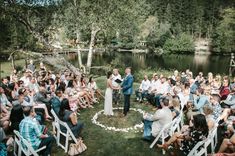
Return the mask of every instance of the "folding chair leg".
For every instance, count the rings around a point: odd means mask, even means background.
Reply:
[[[22,152],[21,150],[21,146],[18,146],[18,156],[21,156]]]
[[[163,145],[165,141],[163,135],[162,138],[162,143]],[[164,149],[162,149],[163,156],[164,154],[165,156],[165,152],[166,153]]]
[[[57,137],[56,142],[58,146],[60,143],[60,133],[58,129],[57,130]]]
[[[66,137],[65,148],[65,153],[69,152],[68,151],[69,138],[69,135],[67,131]]]

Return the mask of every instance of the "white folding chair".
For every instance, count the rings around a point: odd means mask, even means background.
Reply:
[[[154,148],[153,147],[160,138],[161,140],[163,145],[165,143],[165,139],[170,136],[171,127],[173,122],[169,122],[171,123],[166,124],[161,130],[154,140],[150,146],[150,148]],[[162,150],[163,154],[165,154],[165,150],[164,149]]]
[[[14,130],[15,137],[14,150],[14,155],[17,156],[21,156],[22,152],[27,156],[33,155],[34,156],[39,156],[39,154],[38,153],[43,150],[46,149],[46,146],[44,146],[36,150],[34,150],[30,143],[25,139],[22,137],[18,131]],[[18,147],[18,151],[17,149]]]
[[[203,155],[207,156],[208,155],[207,152],[208,146],[211,145],[211,152],[213,155],[217,142],[217,126],[216,126],[211,130],[210,131],[207,138],[204,140],[195,145],[195,146],[188,155],[189,156],[199,156]],[[198,149],[201,148],[200,150]]]
[[[54,111],[55,110],[51,110],[51,112],[55,120],[54,120],[52,124],[53,126],[53,131],[55,132],[54,136],[56,140],[57,145],[60,146],[63,150],[64,148],[65,153],[69,152],[68,151],[69,145],[69,140],[71,140],[71,139],[76,143],[77,143],[77,139],[76,138],[67,124],[67,123],[60,120]],[[65,137],[65,144],[61,143],[61,135]],[[64,133],[61,129],[61,125],[62,126],[64,127],[66,131]]]
[[[208,139],[210,140],[211,148],[211,153],[213,154],[215,150],[218,140],[217,139],[217,126],[216,126],[209,132]]]
[[[21,156],[21,151],[22,153],[21,149],[20,145],[21,147],[20,137],[19,137],[16,135],[15,134],[14,141],[14,155],[17,156]]]
[[[170,130],[170,133],[169,133],[171,136],[175,133],[176,129],[179,133],[180,129],[180,125],[182,116],[182,113],[180,113],[172,122]]]
[[[206,149],[204,145],[207,140],[206,138],[205,140],[198,142],[190,152],[188,155],[189,156],[200,156],[204,155],[207,156],[207,147]]]

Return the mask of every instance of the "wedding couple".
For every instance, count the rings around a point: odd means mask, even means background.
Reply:
[[[126,75],[121,84],[121,86],[114,86],[112,83],[113,75],[112,77],[112,72],[108,72],[107,77],[107,88],[105,94],[104,110],[104,114],[107,115],[113,115],[113,109],[112,105],[113,95],[113,91],[114,89],[118,89],[122,90],[122,91],[124,95],[124,103],[123,116],[126,116],[128,111],[129,111],[130,105],[130,97],[132,93],[133,89],[132,87],[133,85],[133,76],[131,74],[131,69],[126,67],[125,72]]]

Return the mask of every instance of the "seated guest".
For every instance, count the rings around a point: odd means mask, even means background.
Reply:
[[[27,105],[29,106],[29,104],[27,104],[28,103],[24,100],[24,96],[25,95],[21,94],[17,97],[19,98],[15,101],[13,101],[13,107],[10,114],[11,128],[11,130],[19,130],[19,125],[20,123],[23,119],[24,118],[23,113],[23,106],[27,106]]]
[[[100,97],[104,97],[101,92],[97,85],[95,79],[94,81],[93,77],[90,77],[89,79],[88,88],[91,92],[93,95],[93,97],[99,98]]]
[[[221,115],[220,119],[224,119],[223,118],[224,113],[226,113],[226,118],[223,120],[218,123],[223,123],[221,122],[226,121],[221,125],[225,125],[224,126],[227,130],[225,132],[225,136],[227,137],[233,135],[235,132],[235,106],[233,106],[228,110],[224,110],[223,114]]]
[[[11,74],[10,77],[10,82],[18,82],[18,71],[15,69],[13,69]]]
[[[35,113],[33,107],[27,106],[23,108],[23,112],[25,117],[21,122],[19,126],[19,131],[21,136],[29,142],[35,150],[36,150],[44,146],[46,146],[45,150],[43,150],[41,154],[44,156],[47,156],[51,154],[52,145],[54,141],[54,139],[53,137],[48,135],[49,134],[43,134],[43,130],[42,126],[38,124],[38,123],[35,119]]]
[[[176,71],[175,69],[174,74],[171,78],[175,81],[176,81],[178,76],[179,76],[179,73],[177,69]]]
[[[150,87],[150,80],[149,82],[148,77],[146,74],[144,77],[144,81],[143,79],[138,90],[136,90],[135,94],[136,92],[137,101],[143,102],[141,101],[143,101],[143,97],[144,99],[147,95],[148,91]]]
[[[0,127],[0,144],[6,137],[6,135],[4,129]]]
[[[0,126],[5,130],[7,130],[9,126],[10,122],[10,113],[2,103],[0,99]]]
[[[222,109],[220,103],[220,99],[219,95],[215,94],[212,94],[210,98],[210,102],[212,106],[213,111],[212,115],[213,115],[214,120],[216,120],[220,117],[222,113]]]
[[[57,115],[58,115],[60,109],[61,101],[63,99],[61,99],[63,95],[62,91],[61,90],[57,90],[55,93],[56,96],[53,96],[50,101],[51,105],[52,105],[52,109],[54,110]]]
[[[228,122],[229,116],[231,119],[231,116],[235,116],[235,105],[234,105],[229,108],[225,108],[219,118],[220,120],[219,124],[223,123],[224,122],[228,123],[229,121]]]
[[[36,112],[42,116],[42,118],[40,118],[40,122],[41,120],[43,121],[45,117],[46,120],[50,120],[52,119],[50,115],[49,114],[48,109],[46,105],[47,104],[41,103],[35,103],[33,99],[33,97],[35,93],[33,91],[30,93],[31,95],[28,94],[29,90],[24,88],[20,88],[22,89],[19,89],[19,95],[23,95],[24,97],[23,105],[33,106]]]
[[[177,117],[180,113],[180,109],[181,111],[180,106],[180,102],[178,97],[174,97],[170,102],[170,107],[169,107],[172,112],[173,119]]]
[[[77,114],[77,113],[70,110],[69,102],[68,99],[63,99],[61,102],[61,104],[59,112],[59,118],[63,121],[67,123],[74,135],[74,136],[78,138],[80,133],[81,133],[81,131],[83,127],[83,123],[80,121],[78,121]]]
[[[47,94],[45,86],[41,85],[39,88],[39,92],[36,93],[34,97],[35,103],[41,103],[45,104],[49,112],[50,108],[51,110],[50,100],[47,96]]]
[[[9,87],[10,83],[10,79],[9,81],[10,77],[4,77],[3,79],[2,77],[2,81],[1,84],[0,84],[3,90],[4,90],[4,94],[9,101],[11,102],[12,101],[11,92],[12,91]]]
[[[230,139],[225,138],[227,139],[223,139],[223,141],[219,149],[218,153],[220,153],[230,150],[231,153],[234,153],[235,151],[235,135],[234,133]]]
[[[223,83],[221,89],[220,87],[220,92],[221,100],[225,100],[229,94],[230,93],[229,82],[229,78],[226,76],[224,76],[223,79]]]
[[[211,94],[219,94],[220,93],[220,89],[222,84],[221,80],[221,76],[220,75],[216,75],[211,84],[210,83],[211,89]]]
[[[224,104],[230,107],[233,105],[235,105],[235,85],[232,89],[231,87],[231,91],[227,97],[223,102]]]
[[[189,100],[193,100],[194,99],[194,95],[195,95],[197,90],[200,86],[200,82],[197,80],[193,81],[195,80],[191,79],[189,80],[190,86],[190,91]]]
[[[209,72],[207,76],[206,83],[206,84],[211,85],[212,84],[214,80],[213,75],[213,73]]]
[[[28,85],[30,91],[32,92],[33,90],[35,93],[39,91],[39,86],[37,82],[36,83],[36,78],[34,77],[32,77],[29,83],[29,87]]]
[[[187,102],[189,99],[189,94],[185,94],[186,90],[184,88],[183,92],[182,90],[179,86],[175,86],[173,89],[173,96],[177,96],[178,97],[180,102],[180,106],[183,107],[187,104]]]
[[[155,104],[155,100],[154,97],[157,92],[157,90],[159,87],[161,83],[160,79],[158,79],[158,75],[155,73],[154,73],[151,81],[149,90],[147,96],[148,103],[152,104],[153,105]]]
[[[234,77],[232,82],[230,84],[230,89],[231,91],[234,87],[235,89],[235,77]]]
[[[216,123],[216,122],[213,115],[213,108],[208,104],[203,107],[203,112],[205,115],[207,123],[209,130],[212,130],[214,127]]]
[[[146,114],[143,116],[144,120],[144,133],[143,135],[144,139],[149,140],[151,140],[158,135],[161,130],[164,126],[165,125],[171,122],[172,120],[173,119],[171,110],[169,108],[169,99],[165,97],[161,100],[161,103],[162,109],[157,110],[153,115],[149,114]]]
[[[12,101],[17,100],[18,96],[19,87],[19,83],[18,82],[14,82],[13,84],[12,82],[12,89],[10,90],[12,90],[11,94],[12,98]]]
[[[2,86],[0,86],[0,100],[3,106],[7,108],[10,107],[12,107],[12,105],[9,101],[6,95],[5,96],[5,92]]]
[[[187,156],[189,153],[197,143],[207,138],[209,131],[206,120],[205,116],[202,114],[197,114],[196,116],[195,114],[190,122],[190,125],[187,132],[182,132],[184,133],[177,132],[165,143],[161,145],[160,144],[156,145],[161,148],[168,149],[169,145],[170,145],[175,142],[180,148],[173,148],[178,151],[174,153],[180,156]]]
[[[169,92],[169,85],[166,78],[164,77],[162,77],[161,80],[161,82],[158,88],[157,87],[157,92],[155,96],[155,105],[156,107],[160,107],[161,108],[160,102],[160,98],[163,96],[166,96]]]
[[[31,74],[29,70],[26,70],[24,73],[23,77],[20,78],[21,81],[23,81],[23,85],[26,86],[28,86],[30,82]]]
[[[202,88],[198,88],[196,92],[196,95],[194,97],[194,103],[193,103],[196,110],[200,112],[201,114],[203,111],[203,106],[208,103],[209,103],[209,97],[204,94],[204,89]]]
[[[94,104],[92,102],[92,97],[90,97],[88,91],[84,90],[81,91],[76,88],[75,89],[76,81],[74,80],[69,80],[68,85],[68,86],[65,91],[64,94],[65,92],[64,96],[69,99],[70,107],[70,108],[74,107],[72,108],[78,108],[78,104],[80,107],[81,108],[85,108],[87,107],[92,108],[94,107],[90,104]],[[86,103],[82,102],[81,96],[82,97],[86,100]],[[87,102],[87,106],[86,104]]]

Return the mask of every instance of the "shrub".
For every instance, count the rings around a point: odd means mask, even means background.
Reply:
[[[194,44],[193,39],[191,35],[188,35],[184,33],[174,38],[170,38],[167,40],[166,41],[163,47],[164,51],[169,52],[167,53],[182,52],[194,52],[195,48],[194,49]]]

